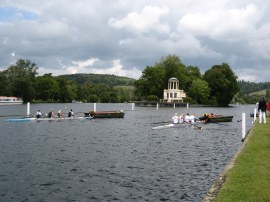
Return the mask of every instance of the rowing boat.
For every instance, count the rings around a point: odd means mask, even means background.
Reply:
[[[54,121],[71,120],[86,119],[90,119],[94,118],[90,116],[88,117],[66,117],[58,118],[60,117],[51,118],[45,117],[43,118],[29,117],[15,118],[5,119],[6,122],[22,122],[35,121],[39,122],[40,121]]]
[[[152,128],[153,130],[157,130],[169,128],[179,127],[181,124],[166,124],[168,125],[164,125],[153,127]],[[203,129],[203,127],[198,126],[194,124],[188,124],[188,126],[195,127],[198,129]]]
[[[153,127],[151,128],[154,130],[159,129],[163,129],[175,127],[177,126],[174,124],[166,124],[168,125],[164,125]]]
[[[207,117],[203,116],[199,117],[200,122],[201,121],[204,121],[206,123],[210,123],[225,122],[232,122],[233,116],[228,116],[216,115],[213,117],[209,117],[209,116]]]
[[[123,110],[119,111],[98,111],[96,112],[92,111],[88,113],[84,113],[85,117],[89,117],[90,116],[94,118],[124,118],[125,112],[124,114]]]

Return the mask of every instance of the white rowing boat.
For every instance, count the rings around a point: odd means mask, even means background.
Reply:
[[[179,127],[181,125],[179,124],[166,124],[168,125],[164,125],[153,127],[151,128],[154,130],[164,129],[169,128]],[[187,126],[195,127],[195,128],[199,129],[203,129],[203,127],[198,126],[194,124],[189,124],[185,126]]]
[[[67,117],[57,118],[59,117],[52,118],[44,117],[44,118],[28,117],[25,117],[21,118],[15,118],[5,119],[6,122],[22,122],[35,121],[39,122],[37,121],[55,121],[70,120],[87,119],[91,119],[94,117]]]
[[[166,124],[168,125],[164,125],[153,127],[152,128],[153,130],[160,129],[164,129],[169,128],[176,127],[176,124]]]

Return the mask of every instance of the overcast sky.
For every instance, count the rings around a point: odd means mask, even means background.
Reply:
[[[147,66],[152,66],[162,58],[172,54],[179,56],[184,64],[199,67],[202,74],[216,64],[228,63],[238,78],[253,82],[270,81],[270,0],[264,0],[119,0],[46,0],[42,1],[32,0],[0,0],[0,71],[6,69],[20,59],[27,59],[37,64],[39,75],[50,72],[54,75],[80,73],[92,73],[111,74],[138,79],[141,75],[142,70]]]

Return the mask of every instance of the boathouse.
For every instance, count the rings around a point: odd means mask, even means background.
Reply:
[[[168,80],[168,89],[164,89],[163,95],[163,99],[159,100],[162,102],[166,102],[168,103],[175,102],[183,102],[183,98],[187,97],[186,96],[186,93],[182,90],[179,89],[179,80],[177,78],[173,77]]]

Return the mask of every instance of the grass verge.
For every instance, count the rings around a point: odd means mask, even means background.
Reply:
[[[249,202],[254,201],[259,202],[266,201],[270,201],[270,118],[267,118],[267,124],[260,124],[256,122],[252,131],[249,138],[247,143],[236,160],[235,165],[226,175],[226,179],[214,201],[216,202],[241,201]]]

